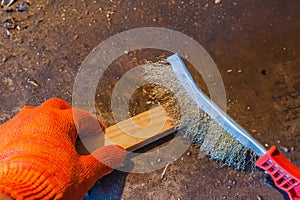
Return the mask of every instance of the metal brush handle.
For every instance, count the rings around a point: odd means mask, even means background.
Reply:
[[[171,63],[171,65],[176,76],[192,99],[197,103],[197,105],[213,119],[226,131],[235,139],[245,146],[249,148],[255,152],[260,158],[257,161],[255,165],[265,170],[271,176],[274,181],[275,185],[279,188],[288,193],[290,200],[300,200],[300,169],[295,166],[278,151],[275,145],[268,151],[257,141],[244,129],[232,119],[222,110],[207,97],[199,88],[193,80],[191,75],[183,62],[178,54],[174,54],[166,59]]]
[[[170,62],[177,79],[178,79],[181,83],[184,88],[191,98],[196,102],[198,106],[214,120],[227,132],[235,139],[245,146],[253,150],[258,156],[262,156],[266,153],[266,149],[257,141],[243,128],[238,124],[231,118],[222,110],[207,97],[196,84],[188,70],[182,60],[178,54],[174,54],[166,59]]]

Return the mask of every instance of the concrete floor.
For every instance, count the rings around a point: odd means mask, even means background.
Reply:
[[[227,112],[259,141],[269,146],[276,145],[283,151],[287,149],[285,155],[300,167],[300,131],[299,127],[300,97],[300,1],[260,0],[238,1],[224,0],[217,4],[212,0],[196,1],[108,1],[32,0],[28,6],[29,11],[21,12],[0,10],[1,23],[10,22],[10,30],[0,26],[0,122],[8,121],[23,105],[37,105],[52,97],[60,97],[71,103],[73,85],[80,64],[86,57],[100,42],[117,33],[134,28],[150,26],[161,27],[177,30],[193,38],[207,50],[216,63],[224,81],[228,103]],[[97,182],[88,199],[237,199],[284,199],[281,194],[264,183],[264,174],[258,172],[255,176],[249,172],[241,172],[223,167],[206,157],[199,159],[197,147],[190,147],[187,153],[169,166],[164,179],[161,179],[162,170],[144,174],[125,173],[116,171]],[[96,99],[101,111],[107,118],[103,120],[106,127],[114,123],[107,102],[110,98],[111,90],[108,86],[114,86],[118,76],[152,56],[147,53],[133,53],[113,63],[108,77],[98,89],[99,95]],[[161,52],[156,52],[151,59],[159,57]],[[11,6],[16,8],[20,1]]]

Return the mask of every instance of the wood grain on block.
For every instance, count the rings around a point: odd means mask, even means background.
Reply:
[[[135,150],[144,146],[175,131],[175,129],[170,117],[168,115],[166,111],[160,106],[156,106],[158,107],[153,108],[148,111],[142,113],[131,118],[118,123],[106,129],[105,138],[105,145],[113,144],[117,144],[130,151]]]
[[[82,155],[88,154],[98,148],[112,144],[115,144],[121,146],[129,151],[133,151],[138,149],[144,146],[172,133],[176,131],[171,119],[168,115],[166,111],[161,106],[157,106],[147,111],[137,115],[129,119],[120,122],[114,125],[107,128],[103,138],[103,134],[84,138],[76,142],[76,148],[78,153]]]

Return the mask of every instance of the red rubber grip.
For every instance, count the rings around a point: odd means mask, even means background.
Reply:
[[[293,164],[286,158],[277,150],[276,146],[272,146],[267,152],[266,154],[259,158],[256,162],[256,166],[266,171],[272,178],[276,186],[286,192],[291,200],[300,200],[300,168],[298,168]]]

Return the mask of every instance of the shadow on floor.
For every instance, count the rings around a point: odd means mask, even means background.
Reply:
[[[84,200],[117,200],[121,199],[122,194],[126,179],[128,173],[119,171],[118,170],[114,170],[111,174],[105,176],[96,182],[96,183],[90,191],[85,194]]]
[[[119,170],[115,170],[110,174],[106,175],[96,182],[94,186],[87,192],[84,198],[84,200],[120,200],[122,197],[123,191],[128,173],[129,172],[124,172],[121,167],[119,172]],[[170,134],[158,140],[139,149],[133,152],[140,153],[141,153],[149,151],[154,148],[174,138],[175,134]],[[129,153],[127,156],[125,163],[123,167],[127,170],[129,169],[133,169],[134,165],[134,164],[131,160],[134,155]],[[84,155],[87,152],[83,152]],[[80,148],[83,149],[85,148]]]

